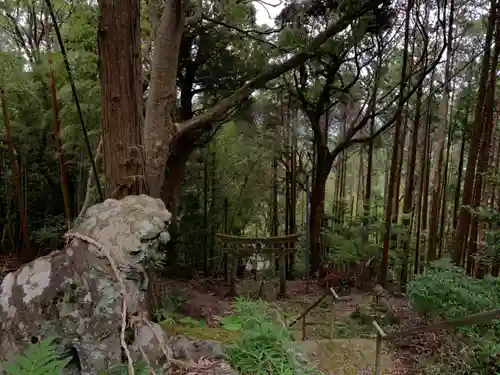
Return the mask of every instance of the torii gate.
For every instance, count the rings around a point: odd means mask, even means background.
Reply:
[[[221,249],[224,254],[225,259],[231,254],[231,271],[229,296],[236,296],[237,261],[239,256],[248,256],[260,254],[274,254],[274,258],[279,260],[280,287],[279,292],[279,297],[284,297],[286,294],[286,255],[295,253],[296,249],[295,244],[303,234],[299,233],[275,237],[243,237],[217,233],[216,235],[221,243]],[[228,273],[227,264],[226,260],[224,268],[226,279]]]

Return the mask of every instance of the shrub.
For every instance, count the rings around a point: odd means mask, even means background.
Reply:
[[[408,285],[408,295],[413,308],[431,319],[454,319],[500,307],[500,280],[496,278],[475,279],[466,275],[464,270],[451,264],[450,260],[441,260],[432,264],[425,275],[420,275]],[[471,370],[478,374],[495,374],[498,369],[500,346],[500,319],[488,323],[477,325],[463,326],[456,330],[462,334],[469,353],[468,364]]]

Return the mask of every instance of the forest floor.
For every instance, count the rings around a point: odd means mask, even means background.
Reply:
[[[372,295],[366,292],[354,290],[340,301],[333,303],[332,298],[328,297],[307,315],[306,340],[302,340],[302,321],[297,322],[293,327],[292,332],[298,345],[308,356],[311,361],[317,361],[319,369],[326,374],[343,375],[360,375],[373,373],[375,362],[375,334],[372,324],[373,318],[387,331],[399,330],[424,324],[423,320],[411,311],[404,298],[393,298],[389,301],[392,313],[373,311]],[[206,279],[200,279],[186,282],[168,280],[166,289],[184,297],[183,314],[192,318],[205,320],[208,326],[202,339],[221,339],[214,327],[218,327],[218,322],[221,318],[233,312],[233,303],[225,297],[228,289],[227,284],[220,280]],[[435,334],[426,334],[396,342],[384,344],[381,364],[382,374],[398,375],[403,374],[420,374],[417,364],[422,360],[438,352],[439,336]],[[314,282],[310,283],[306,294],[306,281],[300,280],[287,282],[287,296],[283,299],[277,299],[278,281],[266,281],[263,288],[262,298],[276,308],[284,322],[288,324],[324,293]],[[238,292],[240,296],[255,298],[259,295],[260,281],[244,280],[238,282]],[[185,332],[175,332],[190,335],[189,330]]]

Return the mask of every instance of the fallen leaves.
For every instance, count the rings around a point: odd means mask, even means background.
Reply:
[[[206,374],[216,366],[216,362],[202,356],[197,362],[193,362],[189,363],[188,367],[181,369],[182,368],[177,369],[172,373],[175,375],[202,375]]]

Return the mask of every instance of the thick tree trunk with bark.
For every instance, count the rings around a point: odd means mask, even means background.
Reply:
[[[175,138],[177,131],[175,121],[177,87],[176,86],[179,50],[185,22],[183,0],[167,0],[156,32],[155,47],[153,51],[151,76],[150,81],[150,90],[146,106],[146,112],[144,128],[144,145],[146,162],[145,173],[149,194],[154,197],[160,197],[164,180],[166,165],[169,174],[167,162],[175,158],[171,143]],[[178,198],[170,197],[169,200]],[[180,164],[180,160],[174,164]]]
[[[311,199],[310,203],[311,207],[310,220],[310,238],[311,242],[310,247],[310,272],[315,273],[320,267],[322,259],[321,258],[321,246],[320,242],[321,222],[324,216],[324,207],[326,188],[326,184],[333,161],[326,145],[317,147],[316,175],[313,184],[311,194]]]
[[[143,169],[144,161],[142,147],[142,120],[141,105],[142,99],[140,53],[140,14],[139,3],[134,0],[100,1],[99,41],[100,57],[101,100],[101,120],[103,140],[103,156],[106,181],[106,196],[118,199],[131,194],[140,194],[145,192],[144,185]]]

